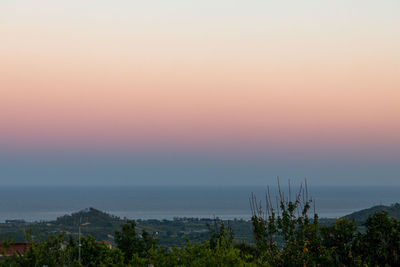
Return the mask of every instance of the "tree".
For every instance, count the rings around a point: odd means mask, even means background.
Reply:
[[[140,257],[145,257],[149,256],[149,250],[157,245],[157,240],[147,232],[143,230],[140,238],[139,234],[136,231],[136,222],[132,220],[125,224],[121,225],[121,231],[115,231],[115,241],[119,249],[123,252],[125,259],[125,263],[129,262],[136,253]]]
[[[399,256],[400,246],[400,221],[394,218],[390,218],[386,212],[379,213],[376,213],[368,218],[365,224],[366,228],[366,233],[358,238],[358,251],[360,252],[366,263],[372,266],[400,266],[400,260]]]
[[[95,238],[89,235],[89,236],[81,238],[82,249],[81,264],[84,266],[92,267],[103,266],[124,266],[124,257],[122,252],[118,248],[114,249],[110,249],[105,243],[101,242],[97,242]]]

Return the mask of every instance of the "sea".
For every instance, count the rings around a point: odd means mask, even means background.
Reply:
[[[21,219],[28,222],[53,220],[62,215],[69,214],[92,207],[123,218],[134,219],[161,219],[171,220],[175,218],[191,217],[198,218],[247,219],[251,218],[251,211],[249,199],[253,193],[264,206],[265,194],[267,190],[265,186],[1,186],[0,191],[0,222],[12,219]],[[315,186],[308,188],[308,196],[313,199],[312,209],[318,213],[320,218],[337,218],[359,210],[382,204],[387,205],[400,202],[400,186],[380,186],[376,187],[360,186]],[[273,201],[278,191],[277,187],[270,187],[270,191]],[[287,198],[289,194],[289,187],[281,187]],[[297,189],[294,185],[290,190],[293,199]]]

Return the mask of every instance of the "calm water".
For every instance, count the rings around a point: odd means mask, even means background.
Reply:
[[[157,187],[153,186],[109,187],[8,187],[0,187],[0,222],[9,219],[24,219],[28,221],[51,220],[67,213],[75,212],[85,208],[92,207],[123,217],[134,219],[171,219],[175,217],[201,217],[212,218],[216,216],[226,219],[235,218],[250,218],[251,214],[249,206],[249,197],[252,191],[263,201],[264,197],[265,187],[248,186],[192,187]],[[365,208],[380,204],[388,204],[400,202],[400,187],[313,187],[309,189],[309,193],[315,200],[317,213],[322,217],[338,217]],[[271,192],[277,191],[271,188]]]

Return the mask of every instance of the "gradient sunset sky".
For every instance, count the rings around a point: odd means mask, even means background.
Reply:
[[[160,1],[50,0],[1,0],[0,5],[0,185],[74,185],[116,184],[142,185],[273,184],[277,175],[285,179],[307,179],[313,185],[378,185],[400,185],[400,0],[275,1],[261,0],[236,1],[232,0],[164,0]]]

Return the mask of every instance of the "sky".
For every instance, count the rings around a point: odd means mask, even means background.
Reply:
[[[276,176],[293,180],[306,178],[313,185],[400,185],[400,15],[400,2],[396,0],[277,1],[201,0],[138,1],[72,0],[2,0],[0,7],[0,185],[263,185],[275,183]]]

